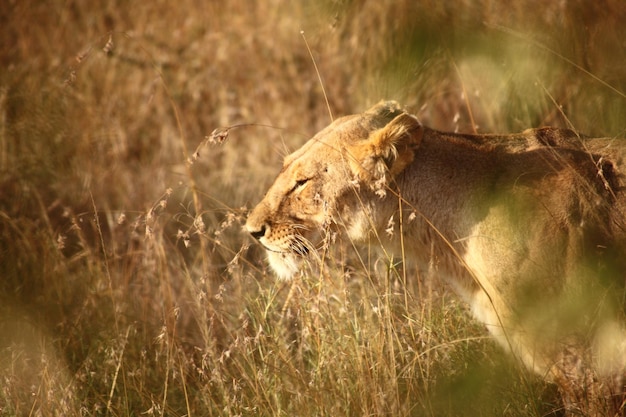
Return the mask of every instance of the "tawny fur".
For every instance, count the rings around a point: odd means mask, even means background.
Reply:
[[[286,159],[282,170],[264,198],[251,213],[245,226],[267,248],[271,266],[281,278],[289,278],[299,272],[302,261],[313,256],[325,229],[332,227],[354,241],[379,244],[391,253],[404,254],[408,260],[428,265],[435,258],[439,273],[469,305],[474,316],[484,324],[499,343],[536,372],[558,384],[569,412],[591,415],[620,415],[623,411],[623,378],[626,367],[626,332],[624,324],[626,265],[626,214],[625,171],[626,143],[619,139],[586,139],[571,131],[551,128],[533,129],[514,135],[458,135],[428,129],[394,102],[383,102],[363,113],[338,119]],[[395,223],[394,234],[387,233],[391,218],[413,220]]]

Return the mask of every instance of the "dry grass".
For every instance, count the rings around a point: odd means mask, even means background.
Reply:
[[[278,170],[282,156],[330,121],[318,76],[300,32],[304,30],[335,116],[358,111],[385,97],[406,103],[431,127],[451,130],[491,132],[516,131],[545,124],[568,126],[593,135],[623,136],[626,110],[626,35],[623,24],[626,14],[620,0],[559,2],[525,1],[506,7],[490,1],[418,2],[321,2],[309,5],[278,0],[214,2],[183,0],[173,3],[10,1],[1,10],[0,90],[0,415],[336,416],[341,415],[541,415],[559,406],[541,382],[507,359],[433,278],[413,271],[405,281],[390,261],[338,245],[330,274],[289,285],[275,282],[264,265],[262,252],[240,229],[247,210],[258,200]],[[194,164],[187,163],[196,148],[216,127],[250,124],[230,131],[227,145],[201,147]]]

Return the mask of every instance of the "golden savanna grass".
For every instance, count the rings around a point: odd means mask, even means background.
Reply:
[[[333,416],[546,415],[560,407],[553,390],[503,354],[429,271],[403,271],[398,261],[338,243],[328,255],[333,265],[326,276],[311,276],[290,285],[274,281],[264,262],[263,252],[241,229],[246,213],[260,198],[280,168],[282,157],[330,122],[330,116],[358,112],[385,97],[403,102],[430,127],[468,132],[511,132],[544,125],[563,126],[596,136],[624,137],[626,108],[626,11],[621,0],[549,2],[435,1],[290,2],[281,0],[144,2],[106,1],[7,1],[0,15],[0,415]],[[202,144],[217,127],[229,140],[220,146]]]

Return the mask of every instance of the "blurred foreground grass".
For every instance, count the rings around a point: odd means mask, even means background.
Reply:
[[[626,12],[621,0],[556,2],[524,1],[507,6],[492,1],[414,2],[290,2],[277,0],[214,2],[184,0],[174,3],[7,1],[0,16],[0,415],[230,415],[303,416],[374,415],[543,415],[560,406],[554,393],[503,355],[432,276],[411,272],[407,283],[388,260],[338,245],[331,274],[291,284],[276,283],[264,265],[262,251],[240,230],[246,211],[259,199],[279,169],[282,157],[331,121],[323,91],[300,31],[311,47],[334,115],[358,112],[385,97],[402,101],[430,127],[471,132],[510,132],[543,125],[567,126],[591,135],[624,136],[626,107]],[[187,160],[213,128],[244,123],[266,124],[232,130],[227,145],[202,148],[194,164]]]

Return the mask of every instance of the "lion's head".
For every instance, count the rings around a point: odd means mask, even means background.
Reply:
[[[298,271],[301,259],[305,256],[315,252],[322,239],[322,234],[329,227],[345,230],[352,239],[360,240],[366,232],[369,217],[367,199],[384,196],[389,183],[413,161],[414,149],[420,142],[424,130],[416,118],[402,110],[396,102],[382,102],[362,114],[343,117],[335,121],[308,141],[303,147],[285,158],[283,169],[263,199],[251,212],[245,228],[267,248],[270,265],[280,278],[290,278]]]

